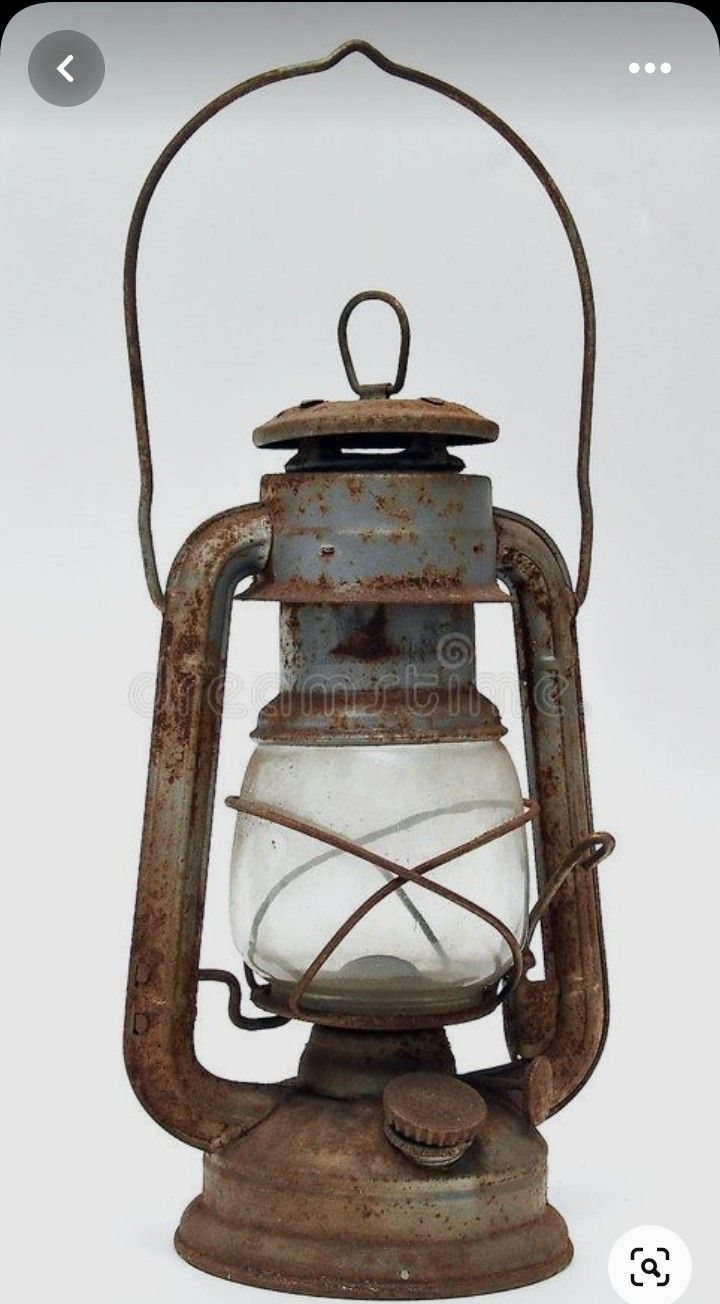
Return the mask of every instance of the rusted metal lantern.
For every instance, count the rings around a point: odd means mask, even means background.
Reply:
[[[528,146],[488,109],[450,85],[392,62],[364,42],[351,42],[324,60],[264,74],[228,91],[194,117],[160,155],[140,194],[129,233],[125,281],[127,328],[142,479],[140,527],[148,586],[163,618],[145,824],[129,981],[125,1046],[129,1077],[143,1105],[167,1131],[205,1151],[204,1192],[185,1211],[175,1238],[179,1254],[203,1270],[253,1285],[338,1297],[421,1298],[483,1293],[545,1279],[565,1266],[573,1253],[564,1222],[546,1199],[546,1146],[535,1126],[570,1100],[591,1074],[604,1042],[608,1001],[595,868],[613,846],[611,835],[592,831],[575,626],[588,581],[592,530],[588,469],[594,354],[593,296],[582,245],[563,196]],[[411,334],[403,306],[382,291],[360,293],[341,312],[338,342],[355,400],[302,402],[255,430],[256,446],[289,450],[285,473],[263,477],[260,502],[223,513],[200,526],[182,547],[162,593],[150,533],[152,473],[136,310],[136,262],[143,219],[160,176],[186,140],[220,109],[261,86],[327,70],[355,51],[385,71],[447,96],[495,128],[528,163],[552,199],[570,241],[580,283],[585,331],[578,470],[583,525],[577,587],[543,529],[514,513],[492,509],[490,480],[465,473],[454,448],[495,440],[499,428],[477,412],[437,398],[399,399]],[[231,878],[231,925],[253,1001],[263,1014],[243,1014],[238,974],[198,968],[206,871],[231,606],[239,582],[249,576],[255,581],[243,598],[280,603],[281,692],[259,715],[254,752],[240,794],[227,800],[238,814]],[[295,1080],[271,1086],[220,1079],[197,1062],[193,1042],[197,987],[202,980],[227,984],[230,1017],[239,1030],[273,1029],[292,1017],[313,1025]],[[522,799],[497,710],[475,687],[474,605],[512,602],[531,796]],[[347,340],[348,317],[367,297],[386,301],[400,323],[400,360],[394,382],[359,384]],[[445,1027],[489,1014],[502,1003],[509,1062],[457,1076]],[[545,977],[530,981],[530,942],[541,919]],[[529,910],[526,833],[533,832],[538,896]]]

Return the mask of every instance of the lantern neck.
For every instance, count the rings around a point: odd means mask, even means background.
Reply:
[[[470,605],[352,604],[296,604],[281,605],[281,692],[260,714],[254,737],[264,741],[320,745],[405,743],[497,739],[505,732],[495,707],[475,686],[475,641],[473,611]]]
[[[378,1032],[337,1029],[315,1025],[301,1057],[297,1079],[299,1087],[314,1094],[339,1099],[356,1099],[369,1096],[380,1096],[388,1082],[400,1074],[422,1070],[454,1075],[455,1060],[444,1028],[398,1032]]]

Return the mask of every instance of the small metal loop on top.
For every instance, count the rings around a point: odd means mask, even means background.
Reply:
[[[356,294],[343,308],[338,324],[338,340],[342,359],[349,385],[356,394],[362,399],[388,398],[402,389],[406,376],[411,335],[409,321],[403,305],[393,296],[382,290],[370,290]],[[359,384],[350,351],[347,332],[348,322],[351,314],[360,303],[372,300],[383,302],[389,305],[394,311],[400,325],[400,346],[397,370],[394,382],[387,382],[363,385]]]

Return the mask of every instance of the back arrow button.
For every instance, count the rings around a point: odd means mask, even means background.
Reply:
[[[103,55],[97,44],[84,33],[69,29],[63,29],[48,34],[39,40],[31,52],[28,63],[28,75],[34,89],[47,103],[60,107],[69,107],[83,105],[95,95],[102,85],[105,73],[105,63]]]
[[[56,70],[71,84],[74,80],[73,76],[67,71],[67,65],[73,61],[74,56],[72,54],[68,56],[58,65]]]

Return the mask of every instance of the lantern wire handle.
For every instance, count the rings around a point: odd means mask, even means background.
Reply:
[[[366,41],[350,40],[324,58],[264,72],[228,89],[197,112],[165,146],[150,170],[138,196],[128,230],[124,270],[124,302],[126,333],[141,483],[138,513],[139,534],[146,580],[151,599],[160,610],[164,609],[164,595],[158,574],[152,529],[153,469],[137,310],[137,267],[140,238],[147,210],[158,184],[173,158],[198,130],[223,109],[252,92],[277,83],[330,70],[354,52],[362,55],[387,74],[436,92],[463,107],[494,129],[525,161],[549,197],[561,221],[571,249],[580,288],[584,336],[577,460],[577,481],[581,520],[579,560],[575,594],[578,607],[584,602],[588,590],[593,536],[593,517],[589,471],[596,342],[593,290],[586,256],[572,213],[552,176],[526,142],[503,119],[473,97],[453,85],[424,72],[394,62]]]

